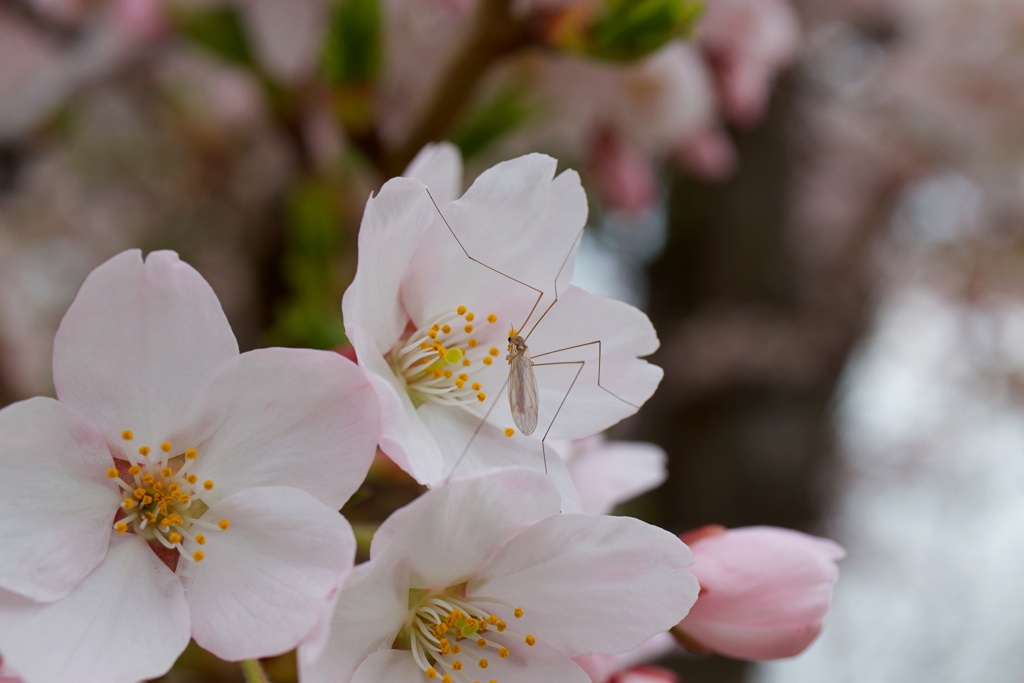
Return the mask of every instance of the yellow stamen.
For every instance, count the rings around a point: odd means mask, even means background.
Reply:
[[[150,448],[147,446],[141,446],[138,450],[139,454],[143,456],[148,456],[150,452]]]
[[[198,562],[203,560],[205,556],[202,550],[196,550],[192,555],[193,560]]]
[[[498,653],[501,658],[508,658],[510,654],[510,651],[506,648],[503,647],[499,648]]]
[[[475,382],[471,385],[471,389],[475,391],[479,391],[481,389],[481,385],[477,382]]]
[[[469,358],[464,358],[462,362],[462,365],[467,367],[471,365],[471,362]]]
[[[189,473],[186,478],[189,484],[195,484],[197,480],[197,476],[194,474]]]
[[[208,479],[209,480],[205,480],[203,485],[205,490],[210,490],[214,487],[214,483],[213,481]]]
[[[467,334],[472,333],[474,328],[472,324],[468,324],[464,326],[464,329]]]
[[[488,667],[488,660],[485,658],[483,658],[479,660],[478,665],[480,668],[485,669]]]
[[[515,431],[513,428],[509,427],[504,430],[504,433],[506,437],[511,437],[514,435]]]
[[[177,544],[181,542],[182,537],[179,533],[173,532],[168,537],[168,541],[173,544]]]
[[[118,470],[115,468],[110,468],[107,470],[107,474],[108,478],[114,479],[118,477]]]
[[[468,340],[468,345],[470,348],[474,348],[478,345],[478,341],[474,338],[472,338]]]
[[[492,356],[498,356],[500,352],[498,348],[492,346],[489,350],[489,354]]]
[[[186,450],[185,455],[187,459],[192,460],[196,459],[197,455],[197,453],[195,449],[190,449]]]
[[[527,645],[533,647],[536,643],[536,639],[534,635],[529,634],[525,637],[524,641]]]
[[[483,363],[488,366],[492,364],[493,360],[490,356],[487,356],[483,358]]]
[[[173,476],[173,472],[170,467],[166,467],[161,470],[161,475],[166,478],[169,477]]]
[[[465,380],[461,379],[456,379],[455,384],[459,389],[463,388],[465,384]]]
[[[230,523],[228,519],[223,519],[218,522],[219,529],[223,530],[228,530],[230,527]]]
[[[206,540],[205,536],[201,534],[197,534],[195,538],[196,543],[200,545],[204,545],[206,541]]]
[[[425,670],[425,675],[427,679],[433,679],[437,678],[438,673],[436,669],[432,667],[430,667]]]
[[[172,446],[170,442],[166,441],[162,443],[160,447],[163,452],[168,453],[171,451]]]
[[[524,615],[524,610],[520,607],[516,607],[514,610],[514,614],[515,618],[520,618]]]
[[[136,504],[134,499],[130,498],[125,498],[122,502],[122,508],[126,510],[130,510],[134,508]]]
[[[487,321],[492,324],[496,322],[497,322],[498,318],[497,318],[496,314],[492,313],[487,316]]]
[[[453,670],[460,670],[464,667],[461,661],[453,661],[452,666]]]
[[[478,401],[483,402],[485,401],[487,397],[485,393],[480,391],[477,395],[477,397]]]
[[[132,465],[128,470],[130,474],[134,476],[139,474],[141,471],[141,467],[137,465]]]
[[[437,330],[433,329],[432,329],[428,332],[428,336],[432,339],[436,339],[438,334]]]
[[[450,325],[446,324],[441,327],[441,331],[445,334],[451,333],[451,329]]]
[[[132,430],[124,430],[121,434],[122,439],[127,440],[132,440],[134,437]]]
[[[464,306],[460,305],[457,309],[457,314],[461,316],[465,314],[467,310],[468,309]]]
[[[467,322],[471,322],[474,320],[475,316],[474,312],[470,312],[465,315],[465,318]]]

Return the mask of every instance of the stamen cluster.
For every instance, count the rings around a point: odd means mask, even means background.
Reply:
[[[197,547],[206,544],[206,537],[201,533],[194,533],[192,526],[209,531],[226,531],[230,526],[229,520],[222,519],[215,523],[199,519],[209,507],[202,500],[202,495],[214,489],[214,482],[208,478],[200,484],[198,476],[190,471],[198,458],[197,450],[191,448],[172,456],[173,447],[170,442],[163,442],[159,448],[159,454],[150,459],[152,449],[146,445],[139,446],[135,452],[128,448],[124,450],[127,460],[116,460],[118,466],[107,469],[107,476],[118,484],[125,494],[113,529],[121,534],[132,532],[149,540],[154,540],[169,549],[177,550],[181,556],[193,561],[202,561],[206,554]],[[128,443],[134,439],[132,430],[126,430],[120,436]]]
[[[508,630],[507,623],[495,614],[485,611],[473,604],[474,600],[486,602],[491,600],[455,597],[454,590],[426,596],[413,610],[407,629],[412,657],[427,679],[449,683],[477,681],[469,672],[475,669],[483,670],[489,667],[488,654],[495,654],[504,660],[512,654],[508,644],[517,639],[532,647],[537,641],[534,635],[517,636]],[[513,613],[517,619],[523,616],[522,608],[516,607]],[[490,683],[498,683],[493,678]]]

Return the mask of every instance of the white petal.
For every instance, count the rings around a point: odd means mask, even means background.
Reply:
[[[382,649],[372,653],[363,661],[352,677],[351,683],[411,683],[426,680],[424,673],[416,664],[409,650]]]
[[[338,597],[330,620],[326,637],[322,642],[305,644],[299,648],[300,679],[305,683],[330,683],[347,680],[367,656],[378,650],[389,651],[396,636],[408,618],[409,584],[409,569],[406,561],[391,557],[374,560],[356,567],[350,575]]]
[[[106,553],[121,495],[106,473],[114,464],[103,438],[71,410],[50,398],[35,398],[10,405],[0,412],[0,523],[0,587],[36,600],[51,601],[65,596],[101,561]]]
[[[666,453],[661,447],[649,443],[617,441],[606,441],[597,436],[567,444],[568,451],[571,455],[568,461],[569,473],[582,501],[582,510],[590,514],[608,514],[619,504],[659,486],[666,478]]]
[[[418,180],[430,188],[430,193],[439,204],[445,204],[456,199],[461,193],[463,165],[460,150],[451,142],[440,142],[427,144],[417,155],[401,175]]]
[[[276,655],[295,647],[312,630],[329,604],[329,598],[352,567],[356,543],[350,527],[342,516],[301,489],[286,487],[259,487],[248,489],[214,504],[200,519],[213,522],[228,518],[231,527],[226,531],[207,531],[203,562],[179,561],[178,572],[185,584],[187,598],[192,614],[192,634],[198,644],[224,660],[235,660]],[[193,544],[187,548],[190,553],[201,546]]]
[[[616,652],[632,649],[652,636],[673,626],[680,614],[685,615],[695,601],[699,587],[693,574],[683,569],[694,562],[688,547],[673,535],[661,529],[631,518],[565,514],[544,519],[517,536],[498,552],[480,578],[469,582],[466,594],[492,596],[523,608],[526,613],[521,620],[505,617],[516,630],[531,633],[538,639],[571,655]],[[495,608],[499,615],[508,614],[504,608]]]
[[[199,457],[193,470],[201,480],[211,479],[215,484],[213,500],[218,500],[249,487],[275,485],[298,487],[311,493],[327,505],[338,510],[363,481],[376,449],[379,424],[378,410],[367,375],[351,362],[334,352],[277,348],[251,351],[238,357],[238,395],[212,438],[199,447]]]
[[[218,366],[238,355],[237,344],[216,295],[199,273],[183,262],[172,252],[152,252],[143,264],[139,250],[120,253],[93,271],[87,278],[63,320],[54,341],[54,380],[59,399],[88,416],[110,439],[127,429],[133,430],[139,442],[154,447],[177,431],[195,396]]]
[[[6,661],[29,683],[133,683],[140,680],[156,678],[167,672],[187,645],[189,638],[189,617],[181,583],[137,535],[115,536],[104,561],[65,598],[53,603],[41,604],[0,592],[0,648]]]
[[[429,491],[408,505],[394,512],[378,529],[371,546],[371,558],[391,550],[411,559],[414,587],[442,589],[468,579],[521,528],[559,511],[559,496],[552,484],[543,474],[524,470],[506,470],[452,481]]]
[[[485,639],[496,645],[507,647],[510,653],[507,658],[501,658],[494,649],[481,650],[470,644],[464,645],[461,658],[465,666],[462,672],[470,674],[469,680],[494,680],[504,683],[530,683],[554,681],[561,683],[590,683],[590,678],[584,670],[565,653],[542,642],[538,642],[533,646],[527,646],[523,640],[523,635],[497,634],[489,631]],[[487,659],[487,668],[480,668],[480,659]]]

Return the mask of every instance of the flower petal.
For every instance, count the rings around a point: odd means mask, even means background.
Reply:
[[[65,598],[49,604],[35,603],[20,597],[0,592],[0,647],[5,659],[25,680],[34,683],[133,683],[140,680],[156,678],[167,672],[187,645],[189,638],[189,617],[181,583],[137,535],[114,536],[105,560]]]
[[[631,518],[565,514],[546,518],[516,536],[498,552],[480,576],[467,585],[467,594],[494,596],[524,609],[526,615],[514,626],[571,655],[626,651],[635,647],[652,636],[673,626],[678,615],[685,615],[698,595],[697,577],[683,569],[692,564],[692,556],[686,545],[664,530]],[[494,608],[504,618],[502,607]]]
[[[355,568],[347,580],[337,599],[325,638],[322,642],[304,644],[299,649],[300,679],[305,683],[330,683],[341,680],[348,680],[368,655],[378,650],[389,651],[396,636],[408,617],[409,583],[408,561],[392,556],[371,561]]]
[[[663,449],[651,443],[616,441],[606,441],[598,436],[572,442],[563,447],[563,451],[570,454],[567,465],[569,473],[581,499],[583,511],[592,514],[606,514],[611,512],[615,506],[659,486],[666,478],[666,455]]]
[[[51,601],[67,595],[103,558],[106,553],[121,495],[106,473],[114,464],[103,437],[73,411],[50,398],[34,398],[0,409],[0,461],[3,471],[0,484],[0,587],[36,600]]]
[[[418,180],[430,188],[431,196],[440,204],[455,200],[461,193],[463,166],[460,150],[453,144],[447,141],[425,145],[401,175]]]
[[[342,516],[301,489],[280,486],[251,488],[216,503],[202,516],[204,520],[229,519],[229,530],[209,532],[203,550],[205,558],[202,562],[180,561],[178,567],[192,615],[192,634],[198,644],[219,657],[231,661],[279,654],[295,647],[313,628],[329,605],[329,597],[353,566],[355,543],[351,528]]]
[[[308,491],[328,506],[338,510],[363,481],[376,450],[379,420],[377,407],[366,373],[338,354],[325,351],[275,348],[250,351],[238,357],[238,395],[214,435],[199,448],[199,458],[193,471],[202,479],[215,481],[214,501],[250,487],[274,485],[293,486]]]
[[[54,342],[54,380],[59,399],[89,417],[111,439],[126,429],[132,429],[141,442],[154,446],[180,430],[180,424],[194,398],[217,367],[239,354],[236,342],[216,295],[201,275],[169,251],[152,252],[143,264],[139,250],[130,250],[117,255],[90,273],[61,323]]]
[[[363,660],[351,679],[351,683],[407,683],[426,680],[423,671],[418,668],[409,650],[382,649],[372,653]],[[337,678],[333,680],[343,680]]]
[[[534,646],[528,646],[522,641],[521,636],[511,637],[497,636],[492,632],[487,639],[494,644],[507,647],[510,653],[507,658],[501,658],[493,649],[485,653],[483,658],[488,662],[486,668],[479,668],[480,659],[476,654],[463,658],[470,660],[465,663],[466,670],[471,672],[472,680],[482,679],[499,681],[503,683],[534,683],[538,681],[550,681],[578,683],[590,683],[590,678],[584,669],[563,652],[545,643],[538,641]]]
[[[553,485],[543,474],[524,470],[504,470],[455,480],[431,490],[392,514],[379,528],[371,545],[371,557],[375,558],[392,549],[411,558],[414,588],[444,588],[468,579],[523,526],[557,513],[559,509],[559,496]]]
[[[693,542],[695,560],[694,571],[702,586],[700,599],[679,627],[708,649],[739,659],[772,659],[793,656],[804,650],[819,633],[830,604],[832,589],[838,577],[836,561],[844,556],[844,550],[834,542],[787,529],[768,527],[747,527],[703,537]]]

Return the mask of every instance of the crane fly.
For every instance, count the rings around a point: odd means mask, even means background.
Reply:
[[[615,398],[635,409],[641,407],[616,394],[601,384],[602,343],[600,339],[550,350],[531,356],[526,342],[559,300],[558,280],[583,236],[583,227],[577,234],[556,273],[553,284],[553,300],[542,310],[525,335],[521,334],[537,312],[545,292],[476,258],[469,253],[440,209],[429,190],[425,190],[445,226],[466,258],[483,267],[536,293],[536,297],[522,325],[509,331],[508,340],[508,354],[505,359],[510,368],[502,390],[507,386],[509,404],[513,421],[523,435],[532,435],[538,426],[540,403],[535,368],[564,365],[576,365],[576,371],[541,438],[541,445],[544,470],[548,471],[545,442],[570,393],[578,380],[586,364],[586,360],[549,361],[537,363],[535,359],[569,350],[592,346],[597,346],[597,386]],[[472,433],[471,437],[449,473],[449,477],[456,471],[497,404],[495,400],[490,405]],[[506,435],[511,436],[511,430],[506,430]]]

